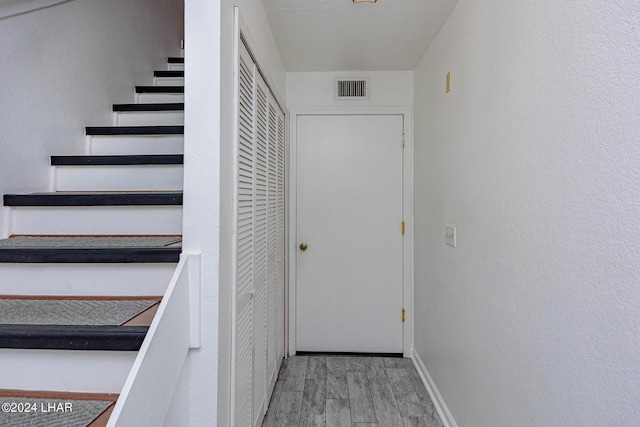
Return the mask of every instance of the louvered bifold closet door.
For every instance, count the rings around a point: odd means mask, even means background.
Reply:
[[[267,146],[268,142],[267,137],[268,132],[267,121],[267,100],[268,89],[261,76],[256,75],[256,130],[254,168],[255,174],[255,186],[254,209],[255,222],[254,243],[254,286],[255,292],[253,300],[253,361],[254,378],[253,393],[253,426],[261,421],[266,409],[265,398],[266,394],[267,368],[266,362],[267,354],[267,179]]]
[[[268,225],[267,229],[268,251],[268,284],[269,306],[271,307],[268,318],[268,354],[267,358],[268,368],[268,383],[270,387],[275,382],[277,373],[277,361],[279,354],[279,348],[277,347],[279,339],[277,335],[281,329],[278,326],[278,311],[284,310],[277,303],[277,235],[278,231],[277,214],[277,116],[275,108],[271,102],[268,109],[268,199]]]
[[[245,46],[241,43],[239,50],[237,105],[237,206],[235,278],[234,362],[233,369],[233,427],[259,427],[263,419],[284,353],[284,115]]]
[[[278,353],[277,357],[281,360],[284,355],[284,327],[285,321],[284,316],[285,294],[285,195],[285,121],[283,113],[278,110],[277,125],[277,141],[276,170],[276,260],[277,275],[275,293],[275,307],[279,307],[275,312],[277,329],[276,327],[275,343]]]
[[[254,185],[255,181],[254,170],[255,88],[255,66],[247,51],[241,47],[239,58],[238,81],[238,120],[237,177],[236,290],[235,300],[236,308],[235,333],[234,426],[252,426],[253,352],[253,316],[252,301],[254,281],[253,270],[254,258]]]

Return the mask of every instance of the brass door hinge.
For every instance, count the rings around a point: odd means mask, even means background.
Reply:
[[[401,228],[402,235],[405,235],[405,223],[403,220]]]
[[[402,312],[402,322],[405,322],[405,310],[403,307]]]

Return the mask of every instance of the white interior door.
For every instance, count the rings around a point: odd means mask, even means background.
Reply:
[[[298,116],[296,124],[297,156],[297,188],[296,351],[357,352],[380,352],[403,353],[402,297],[403,263],[402,253],[403,189],[403,115],[306,115]],[[307,245],[306,251],[298,247],[303,243]]]

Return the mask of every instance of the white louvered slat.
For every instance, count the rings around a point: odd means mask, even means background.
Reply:
[[[237,216],[236,267],[236,295],[235,368],[234,425],[239,426],[251,426],[252,418],[252,400],[253,376],[252,372],[253,358],[252,349],[253,319],[251,293],[253,286],[253,242],[254,214],[253,210],[254,174],[253,166],[254,148],[253,144],[254,130],[254,104],[253,100],[254,66],[241,56],[239,62],[238,135],[237,172],[238,170]]]
[[[269,326],[269,354],[270,380],[277,375],[276,369],[278,352],[277,343],[278,320],[277,315],[278,306],[277,301],[278,286],[277,279],[277,199],[277,184],[276,180],[277,176],[277,117],[275,108],[272,102],[269,106],[269,113],[268,178],[268,277],[270,301]]]
[[[258,75],[256,89],[256,109],[255,113],[256,121],[254,168],[255,174],[254,211],[255,220],[254,243],[254,284],[255,294],[253,302],[254,317],[253,340],[254,379],[253,396],[253,426],[261,420],[266,408],[266,381],[267,333],[266,329],[267,297],[267,272],[266,268],[267,258],[267,117],[267,89],[262,79]]]
[[[276,347],[279,359],[283,356],[284,348],[284,314],[285,292],[285,216],[285,143],[284,116],[281,112],[278,116],[277,147],[277,153],[276,168],[277,172],[276,179],[276,230],[277,228],[276,247],[277,283],[275,300],[276,332]]]

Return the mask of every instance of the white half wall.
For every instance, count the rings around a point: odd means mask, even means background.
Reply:
[[[545,426],[640,426],[640,99],[640,5],[633,1],[602,2],[598,1],[461,0],[415,72],[415,228],[415,340],[417,352],[458,425],[478,427]],[[457,227],[457,248],[445,245],[445,227],[448,223]],[[451,93],[445,93],[445,75],[451,71]]]
[[[84,127],[94,125],[110,125],[112,121],[111,104],[134,102],[134,84],[152,84],[154,67],[166,67],[166,55],[178,54],[183,33],[183,0],[76,0],[0,20],[0,50],[4,58],[0,72],[0,194],[17,192],[46,191],[49,187],[50,172],[49,156],[53,154],[82,154],[84,150]]]
[[[183,249],[202,252],[202,289],[201,298],[202,326],[201,349],[190,350],[166,422],[166,426],[229,426],[231,331],[231,287],[232,267],[231,260],[233,213],[233,111],[233,6],[239,6],[241,15],[250,32],[248,36],[254,54],[274,91],[284,101],[286,92],[284,68],[261,2],[253,0],[185,0],[185,102],[185,161],[183,227]]]
[[[290,72],[286,74],[287,84],[287,104],[288,108],[323,107],[362,107],[409,106],[413,105],[413,71],[368,71],[356,72],[350,71],[348,72]],[[334,99],[335,85],[335,78],[369,78],[369,100],[342,100],[338,101]]]

